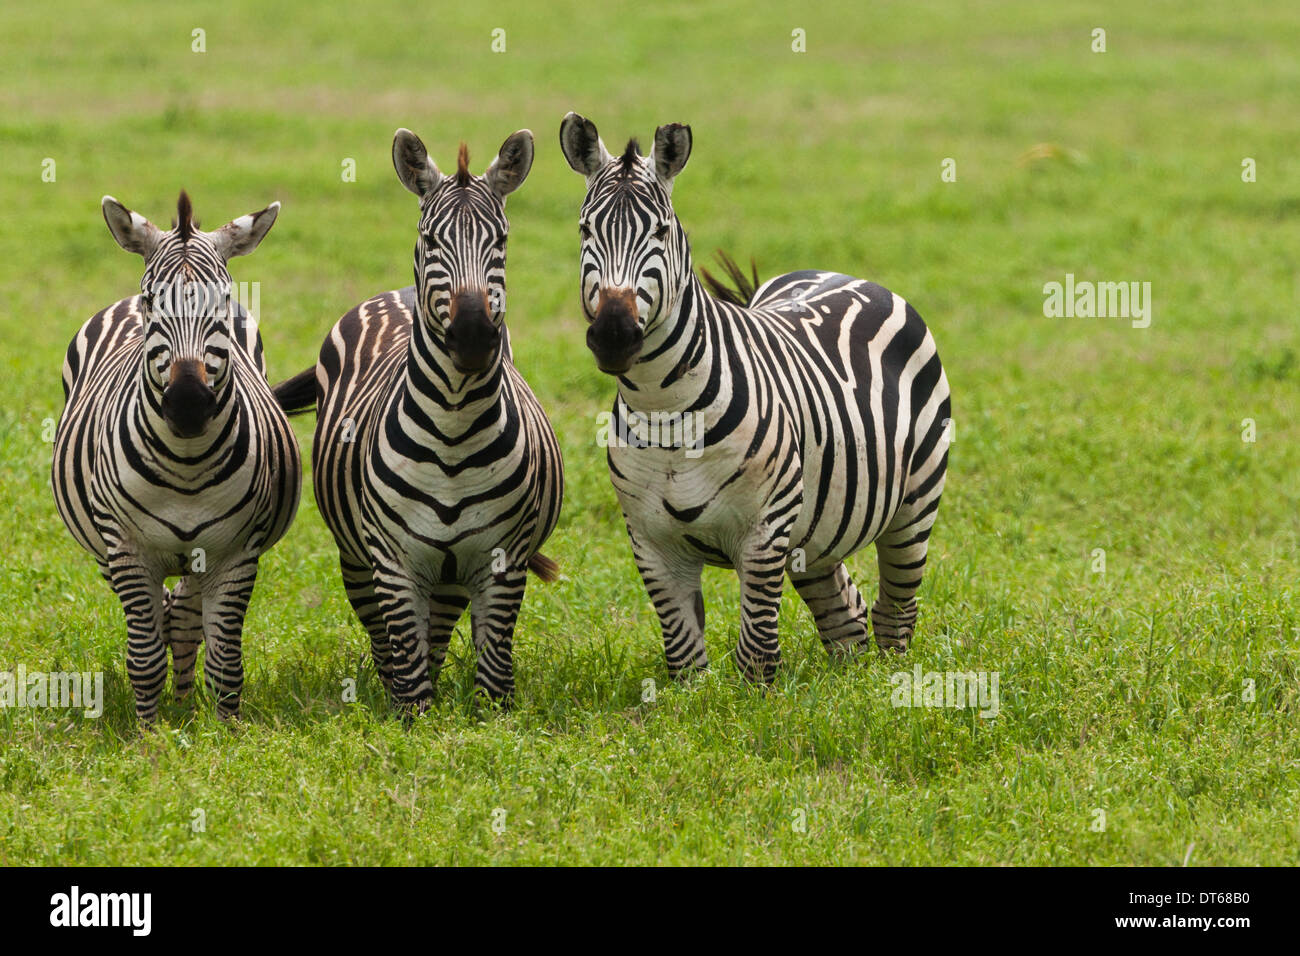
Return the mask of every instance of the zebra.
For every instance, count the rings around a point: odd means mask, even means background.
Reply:
[[[198,645],[204,642],[204,678],[222,720],[238,715],[244,676],[241,645],[243,621],[254,586],[259,557],[284,535],[296,512],[301,487],[301,461],[296,438],[267,381],[262,345],[255,318],[233,299],[228,259],[253,252],[275,222],[280,203],[234,220],[212,232],[199,231],[187,193],[180,192],[174,228],[165,232],[109,195],[102,198],[102,213],[117,244],[146,261],[140,293],[99,311],[84,324],[67,349],[62,376],[65,405],[55,436],[51,484],[59,514],[78,543],[92,555],[122,604],[128,629],[127,667],[138,719],[147,726],[155,721],[171,655],[176,699],[184,699],[192,688]],[[176,574],[181,579],[168,591],[164,580]]]
[[[335,538],[347,597],[369,635],[375,667],[396,708],[408,718],[426,711],[455,626],[468,605],[477,655],[475,690],[504,705],[514,690],[512,642],[528,569],[550,582],[559,569],[538,550],[556,526],[563,493],[563,468],[557,440],[539,403],[513,364],[505,317],[506,197],[521,185],[531,168],[534,151],[532,132],[522,129],[508,138],[482,176],[469,174],[467,146],[461,143],[455,174],[442,175],[418,136],[403,127],[395,133],[391,155],[400,182],[421,200],[412,286],[376,295],[344,314],[324,340],[316,368],[317,425],[313,445],[313,484],[320,512]]]
[[[734,660],[744,676],[770,684],[779,665],[778,610],[786,574],[809,608],[822,642],[832,655],[849,655],[868,645],[867,607],[843,563],[848,556],[875,541],[881,591],[869,614],[877,646],[903,653],[912,638],[929,537],[944,484],[948,454],[949,388],[932,336],[913,307],[877,284],[832,272],[798,271],[758,284],[757,274],[735,294],[711,276],[695,276],[687,236],[671,205],[672,186],[692,151],[691,127],[679,123],[658,127],[650,155],[643,157],[634,138],[618,158],[608,153],[593,122],[571,111],[560,126],[561,149],[571,167],[586,178],[587,190],[580,214],[580,291],[589,347],[600,370],[618,379],[610,433],[628,440],[609,442],[607,461],[640,573],[660,621],[669,671],[675,678],[708,665],[700,578],[703,565],[735,569],[741,584],[741,627]],[[698,424],[665,438],[645,433],[644,423],[666,415],[698,415]]]

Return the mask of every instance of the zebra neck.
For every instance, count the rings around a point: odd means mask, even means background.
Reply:
[[[619,395],[625,406],[638,411],[681,411],[692,407],[708,387],[718,344],[705,310],[710,299],[691,269],[689,280],[672,311],[647,337],[639,360],[619,380]]]
[[[417,313],[414,319],[403,386],[407,399],[412,402],[434,421],[463,421],[467,415],[473,420],[500,401],[506,357],[509,353],[508,333],[502,327],[502,343],[492,364],[482,372],[466,374],[456,369],[443,341],[429,330],[422,317]]]

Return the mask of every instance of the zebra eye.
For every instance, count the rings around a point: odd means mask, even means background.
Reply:
[[[655,240],[662,241],[667,235],[669,228],[669,223],[665,222],[655,230],[653,236]]]
[[[580,223],[580,234],[582,239],[589,240],[593,237],[590,229],[586,223]]]

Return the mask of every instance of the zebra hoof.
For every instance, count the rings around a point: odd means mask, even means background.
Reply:
[[[678,683],[688,683],[706,673],[709,669],[709,664],[706,660],[699,662],[692,662],[676,667],[669,665],[668,670],[670,679]]]
[[[475,690],[475,701],[477,705],[498,712],[507,712],[513,709],[515,702],[515,692],[513,687],[503,690],[491,690],[480,687]]]
[[[431,705],[431,694],[414,699],[405,700],[394,698],[393,705],[404,724],[410,725],[418,718],[427,713]]]
[[[780,653],[776,653],[760,655],[746,659],[737,657],[737,666],[743,678],[748,681],[765,687],[770,685],[774,682],[780,661]]]
[[[897,655],[903,655],[908,651],[911,640],[911,635],[906,635],[901,637],[891,638],[877,638],[876,641],[879,650],[882,655],[892,652]]]
[[[830,659],[836,662],[848,662],[861,659],[871,645],[869,639],[864,638],[859,640],[825,643],[825,648]]]

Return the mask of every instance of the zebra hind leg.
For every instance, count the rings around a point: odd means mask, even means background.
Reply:
[[[876,541],[880,591],[871,611],[872,625],[876,643],[880,649],[904,653],[910,645],[917,614],[916,594],[921,583],[927,558],[928,541],[936,513],[937,498],[930,507],[921,509],[907,508],[900,512]]]
[[[202,595],[197,583],[189,576],[181,578],[172,590],[165,595],[164,636],[172,657],[173,687],[175,698],[178,702],[187,698],[193,689],[195,669],[199,647],[203,639]]]
[[[868,613],[866,603],[849,576],[846,566],[842,562],[828,570],[807,574],[790,574],[791,579],[797,592],[809,608],[822,643],[831,657],[848,657],[854,655],[870,643],[870,632],[867,622]]]

